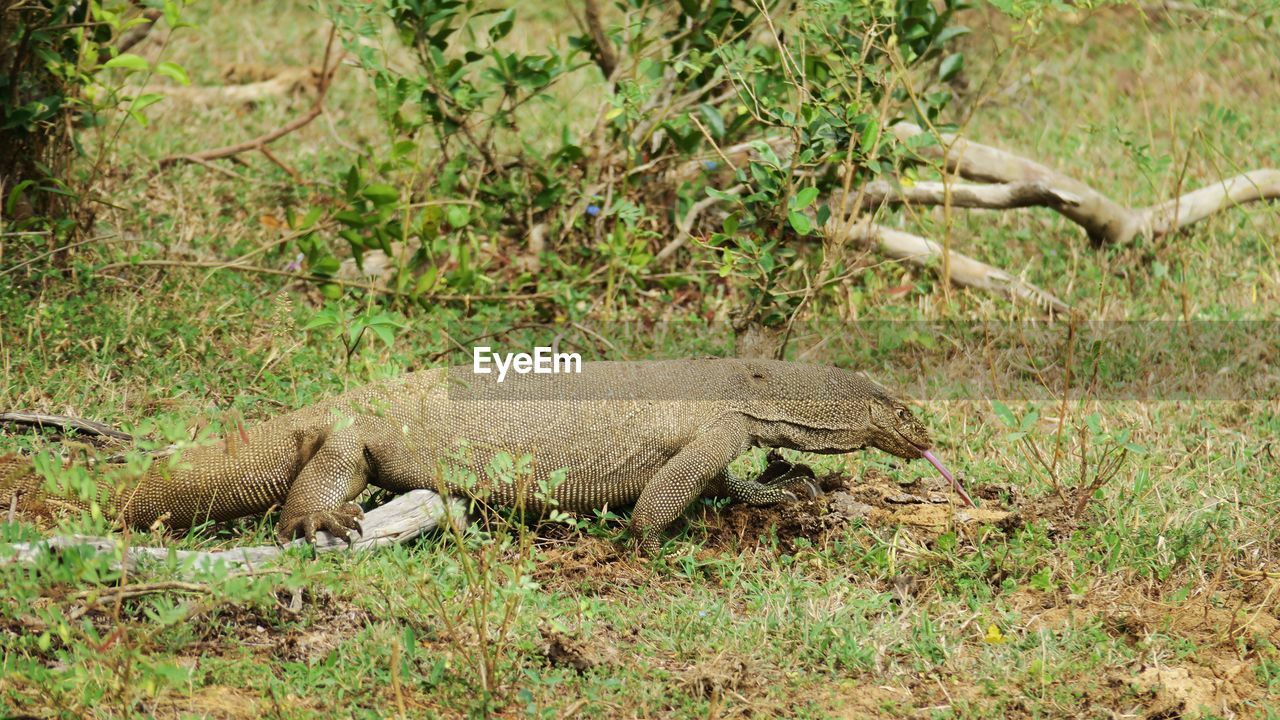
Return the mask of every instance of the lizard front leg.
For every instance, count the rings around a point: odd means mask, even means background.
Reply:
[[[301,533],[308,541],[314,543],[316,530],[322,530],[344,540],[350,540],[350,530],[359,530],[359,519],[364,515],[357,504],[349,502],[359,495],[367,485],[370,469],[364,452],[365,446],[360,433],[353,427],[330,434],[307,462],[290,485],[276,530],[280,542],[287,542]]]
[[[710,484],[704,497],[728,497],[735,501],[757,506],[768,505],[798,500],[797,489],[810,499],[821,495],[814,473],[808,466],[787,461],[775,451],[771,451],[768,456],[766,469],[754,479],[738,477],[727,468]]]
[[[791,491],[800,490],[810,499],[820,496],[822,492],[817,483],[814,471],[807,465],[788,461],[774,448],[767,454],[767,466],[763,472],[754,479],[739,479],[731,476],[726,469],[725,486],[730,496],[735,500],[755,505],[773,504],[782,500],[795,500],[799,498]],[[781,490],[786,494],[779,496],[775,491]]]
[[[644,487],[635,505],[631,520],[632,533],[637,538],[639,552],[648,555],[656,554],[661,546],[661,532],[670,524],[723,473],[732,459],[747,448],[747,433],[740,423],[730,422],[706,432],[667,461]]]

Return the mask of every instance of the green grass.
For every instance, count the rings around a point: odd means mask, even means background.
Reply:
[[[250,717],[500,716],[1105,717],[1161,712],[1180,697],[1135,681],[1147,667],[1185,669],[1193,679],[1219,679],[1217,716],[1280,717],[1280,579],[1254,572],[1276,568],[1280,546],[1276,452],[1280,412],[1275,396],[1239,402],[1126,401],[1084,396],[1060,408],[1057,400],[1009,402],[1014,413],[1039,412],[1029,436],[1051,447],[1061,419],[1071,430],[1096,412],[1102,430],[1084,435],[1096,451],[1106,434],[1125,429],[1140,447],[1073,521],[1038,466],[986,400],[932,401],[923,407],[946,458],[973,487],[1007,487],[1025,522],[1005,529],[954,526],[932,531],[875,518],[805,542],[735,541],[720,512],[696,508],[657,562],[638,560],[619,548],[620,522],[586,520],[577,528],[507,529],[489,543],[432,538],[358,557],[289,558],[275,574],[197,577],[194,591],[160,591],[116,602],[110,593],[120,579],[101,558],[72,556],[31,568],[0,567],[0,714],[64,717]],[[279,237],[269,219],[307,204],[312,192],[260,157],[247,158],[252,185],[190,165],[151,175],[156,159],[233,141],[279,126],[307,106],[305,100],[266,101],[252,108],[163,106],[150,128],[126,128],[109,184],[116,209],[99,220],[115,237],[72,258],[72,276],[37,263],[0,281],[0,408],[32,408],[107,420],[159,443],[186,435],[193,420],[260,419],[386,375],[442,362],[437,353],[458,342],[534,318],[554,325],[564,313],[606,335],[613,347],[573,334],[593,358],[723,354],[732,342],[727,328],[706,321],[729,307],[708,280],[697,300],[677,303],[669,289],[619,300],[608,317],[587,309],[476,305],[410,309],[393,346],[366,341],[349,357],[337,337],[300,329],[325,303],[317,292],[285,279],[239,273],[137,268],[92,274],[91,266],[132,258],[232,259]],[[1142,205],[1253,167],[1280,166],[1280,143],[1273,128],[1280,87],[1272,77],[1275,38],[1226,19],[1165,26],[1121,8],[1057,18],[1005,73],[1003,85],[1036,68],[1018,92],[979,105],[966,129],[974,139],[1023,152],[1085,179],[1121,201]],[[1048,211],[956,214],[951,230],[957,248],[1046,286],[1098,319],[1276,319],[1280,302],[1275,205],[1252,205],[1219,214],[1185,233],[1116,250],[1094,251],[1078,229]],[[194,7],[198,27],[174,38],[167,54],[188,67],[196,84],[214,84],[226,64],[296,65],[318,61],[322,22],[302,5],[236,2]],[[982,294],[943,289],[931,275],[870,259],[850,282],[811,310],[845,319],[1012,319],[1029,312]],[[321,119],[272,147],[305,177],[329,183],[351,160]],[[357,145],[383,143],[369,91],[354,69],[344,68],[329,102],[338,135]],[[178,538],[134,533],[130,542],[200,548],[269,542],[270,522],[255,521]],[[871,455],[812,459],[822,470],[908,482],[926,471]],[[1009,41],[1007,22],[966,41],[971,85],[1001,63],[989,43]],[[797,355],[820,361],[860,357],[812,332],[794,338]],[[57,447],[38,435],[0,435],[4,451]],[[887,380],[925,398],[932,385],[926,373]],[[544,341],[555,329],[531,328],[503,337],[511,346]],[[40,533],[30,525],[3,525],[0,541],[30,540]],[[465,560],[494,564],[484,584],[466,581]],[[944,231],[941,212],[919,218],[918,229],[937,238]],[[666,318],[678,329],[664,336],[647,333],[645,322]],[[483,680],[476,662],[492,656],[496,675]],[[177,567],[129,583],[175,579]],[[1073,483],[1080,464],[1067,457],[1062,476]],[[537,532],[533,548],[501,543]],[[281,267],[291,258],[272,250],[263,262]],[[504,607],[515,607],[509,627],[497,633]],[[1083,440],[1070,430],[1065,447],[1073,453]],[[558,27],[553,9],[543,9],[550,34]]]

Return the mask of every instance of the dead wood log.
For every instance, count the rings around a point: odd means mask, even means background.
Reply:
[[[393,544],[403,543],[440,527],[451,519],[461,528],[466,520],[466,503],[456,498],[446,500],[431,490],[414,490],[399,496],[368,512],[362,523],[363,531],[354,533],[351,545],[327,533],[318,531],[315,546],[316,553],[345,550],[362,551]],[[156,547],[125,547],[122,564],[132,573],[166,562],[172,555],[180,565],[184,574],[190,575],[211,569],[221,562],[229,569],[250,570],[276,559],[290,548],[305,547],[305,540],[296,540],[286,546],[253,546],[211,551],[190,551]],[[120,544],[120,537],[58,536],[37,542],[12,544],[7,551],[0,547],[0,564],[30,563],[47,553],[55,553],[74,548],[85,548],[98,552],[114,553]]]
[[[863,220],[855,223],[829,222],[823,230],[827,237],[838,242],[851,242],[862,245],[872,245],[883,255],[921,267],[927,267],[942,258],[945,251],[940,244],[916,235]],[[1056,313],[1067,313],[1072,310],[1069,305],[1048,292],[1005,271],[952,250],[947,253],[949,259],[950,281],[960,286],[986,291],[1005,296],[1013,300],[1027,302]]]
[[[322,77],[320,68],[285,68],[270,78],[249,83],[212,86],[197,86],[187,87],[172,85],[148,87],[167,96],[197,105],[244,104],[260,101],[266,98],[288,96],[297,93],[318,91]]]
[[[1017,182],[998,184],[948,183],[933,181],[917,182],[911,185],[896,186],[881,179],[868,184],[861,191],[861,204],[858,208],[872,210],[882,205],[915,204],[933,206],[948,204],[953,207],[984,209],[1008,209],[1039,206],[1055,208],[1078,205],[1081,198],[1038,181]]]
[[[303,115],[277,129],[244,142],[185,155],[178,155],[166,157],[160,160],[159,165],[164,168],[180,162],[206,163],[211,160],[229,157],[245,152],[257,150],[292,176],[297,177],[297,173],[274,157],[267,148],[267,145],[307,125],[324,112],[324,102],[334,76],[342,61],[341,53],[331,62],[333,45],[336,35],[336,27],[330,29],[328,40],[325,48],[317,90],[317,95],[310,109]]]
[[[1243,174],[1149,207],[1129,208],[1117,203],[1083,182],[1032,160],[1001,149],[973,142],[949,133],[941,133],[938,144],[917,148],[923,157],[942,160],[945,170],[970,180],[991,183],[1040,183],[1056,192],[1075,197],[1079,202],[1050,206],[1082,227],[1095,245],[1128,243],[1137,236],[1159,236],[1179,230],[1227,207],[1265,199],[1280,199],[1280,170],[1262,169]],[[903,122],[892,126],[893,133],[902,141],[925,135],[927,131],[914,124]]]

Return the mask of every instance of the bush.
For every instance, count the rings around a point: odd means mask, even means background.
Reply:
[[[86,152],[80,130],[130,118],[145,124],[144,109],[162,98],[157,94],[130,96],[125,93],[124,78],[131,74],[157,72],[185,81],[185,71],[171,63],[153,64],[125,50],[145,37],[153,24],[163,17],[171,28],[181,27],[180,5],[173,0],[165,0],[158,10],[142,10],[138,3],[123,1],[46,0],[31,2],[0,1],[0,147],[6,148],[0,159],[0,219],[11,228],[45,230],[55,243],[92,226],[94,202],[90,192],[113,145],[115,133],[101,133],[92,152]],[[90,156],[90,165],[78,173],[73,162],[81,155]]]
[[[642,283],[667,243],[700,228],[722,272],[747,286],[755,314],[775,324],[793,308],[801,296],[774,288],[799,285],[794,238],[810,234],[835,211],[826,200],[832,192],[901,166],[901,153],[884,128],[897,117],[933,121],[950,96],[937,88],[961,69],[963,57],[942,52],[948,40],[966,31],[948,24],[961,3],[948,0],[940,12],[930,0],[868,3],[838,0],[801,4],[748,0],[620,1],[605,14],[590,0],[581,5],[577,35],[511,10],[494,10],[472,0],[340,0],[330,9],[348,50],[372,81],[389,141],[383,150],[352,165],[342,179],[341,210],[329,216],[357,259],[373,248],[399,259],[393,283],[407,294],[480,291],[501,272],[517,288],[605,265],[610,288]],[[337,271],[336,250],[314,232],[299,242],[312,271],[323,276]],[[530,276],[527,263],[495,264],[508,254],[490,252],[496,246],[538,253],[542,238],[556,238],[550,252],[530,262],[556,272]],[[594,126],[585,134],[569,117],[576,107],[595,113]],[[402,50],[384,39],[389,24],[414,61],[406,71]],[[320,210],[313,210],[299,227],[315,226]]]

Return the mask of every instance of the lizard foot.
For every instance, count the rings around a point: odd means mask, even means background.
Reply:
[[[736,501],[755,506],[763,506],[786,502],[794,502],[800,499],[794,492],[782,487],[761,485],[750,480],[731,480],[728,488],[730,497]]]
[[[807,465],[792,463],[784,459],[775,451],[771,451],[768,457],[768,465],[762,474],[753,481],[730,481],[730,493],[735,499],[754,505],[766,505],[781,502],[797,502],[802,494],[807,499],[817,498],[822,493],[816,482],[815,473]]]
[[[765,470],[756,478],[756,482],[767,487],[785,487],[805,483],[811,486],[804,489],[805,494],[811,497],[817,496],[810,490],[816,490],[816,475],[810,467],[804,464],[791,462],[785,459],[775,450],[771,450],[767,457],[767,465]]]
[[[299,516],[281,520],[277,526],[277,537],[283,544],[302,534],[309,544],[315,545],[315,535],[318,530],[326,532],[350,544],[352,543],[351,531],[361,531],[360,519],[364,517],[362,511],[356,503],[347,502],[334,509],[313,511]]]

